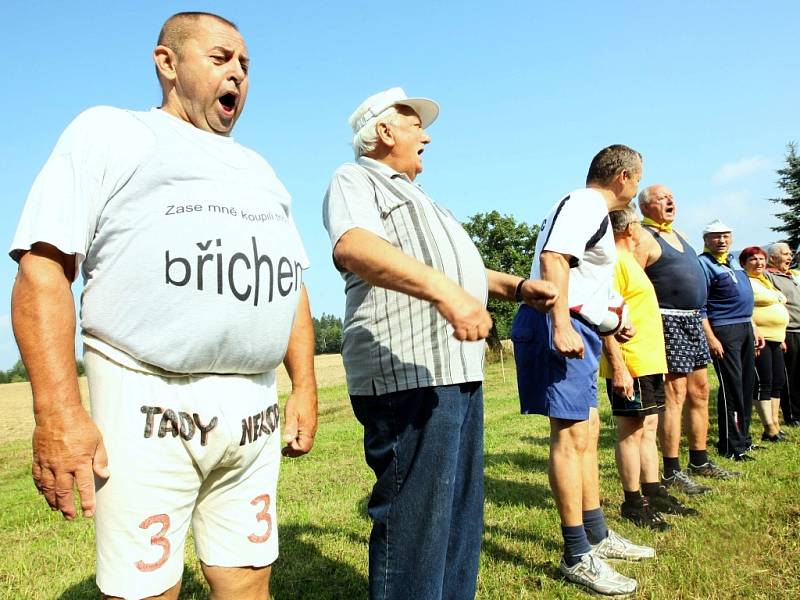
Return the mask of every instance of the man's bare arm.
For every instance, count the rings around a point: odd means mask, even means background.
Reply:
[[[569,257],[556,252],[544,251],[540,257],[540,268],[542,279],[555,285],[558,291],[558,295],[551,312],[551,316],[553,331],[553,343],[556,350],[567,358],[584,358],[584,347],[582,338],[572,327],[568,301],[569,267]]]
[[[490,296],[500,299],[515,301],[517,287],[522,282],[521,293],[523,302],[543,312],[549,311],[553,306],[558,295],[558,290],[552,283],[541,280],[532,280],[492,270],[486,268]]]
[[[33,436],[33,456],[32,473],[35,484],[53,510],[60,510],[67,520],[76,517],[72,487],[77,485],[84,516],[92,517],[95,507],[94,474],[103,478],[108,478],[107,459],[101,434],[82,406],[78,386],[74,348],[75,310],[70,285],[74,277],[74,256],[64,254],[48,244],[39,243],[21,257],[19,269],[12,293],[12,324],[21,355],[30,377],[33,395],[35,424]]]
[[[354,228],[342,235],[333,250],[335,262],[342,268],[357,275],[370,284],[400,292],[431,302],[439,312],[454,328],[453,336],[460,340],[479,340],[487,337],[492,325],[491,318],[481,302],[440,272],[405,254],[378,236],[364,229]]]
[[[651,232],[651,231],[643,227],[637,244],[633,252],[635,258],[642,268],[652,265],[661,255],[661,247]]]
[[[707,318],[702,320],[702,324],[707,340],[710,352],[712,357],[721,359],[724,355],[724,349],[722,344],[714,333],[709,321]]]
[[[604,336],[602,339],[603,348],[612,370],[612,386],[615,393],[626,398],[633,396],[633,380],[628,368],[624,361],[619,342],[612,336]]]
[[[313,445],[317,427],[317,388],[314,367],[314,354],[315,342],[312,318],[306,290],[303,285],[284,361],[292,386],[292,390],[285,406],[284,417],[283,440],[286,444],[282,452],[285,456],[297,457],[309,452]]]

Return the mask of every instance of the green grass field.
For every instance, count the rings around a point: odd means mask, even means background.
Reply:
[[[688,502],[702,512],[696,518],[669,518],[675,528],[663,534],[640,530],[617,516],[622,496],[613,460],[614,423],[602,398],[601,484],[608,523],[625,536],[657,547],[658,558],[645,564],[618,564],[619,570],[639,580],[639,599],[800,599],[800,431],[790,431],[791,441],[756,452],[757,461],[741,465],[719,460],[722,465],[744,471],[742,479],[711,483],[716,493]],[[279,497],[281,555],[273,570],[272,591],[277,600],[366,598],[367,581],[367,541],[370,527],[365,508],[373,477],[363,461],[360,428],[351,412],[344,386],[321,390],[320,427],[314,452],[303,459],[283,461]],[[505,383],[498,364],[489,365],[486,387],[486,515],[478,597],[488,599],[545,598],[584,598],[589,597],[560,578],[556,570],[561,549],[557,515],[549,491],[546,474],[548,429],[544,417],[519,416],[513,370],[507,364]],[[67,523],[49,510],[34,489],[29,474],[29,442],[12,442],[0,445],[0,530],[4,542],[0,560],[0,598],[78,599],[99,597],[94,581],[93,523],[87,520]],[[208,594],[191,548],[187,553],[182,598],[206,598]],[[758,420],[753,421],[753,433],[760,432]]]

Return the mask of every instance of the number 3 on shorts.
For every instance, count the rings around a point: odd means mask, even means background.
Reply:
[[[256,516],[256,521],[264,521],[267,525],[265,533],[262,535],[248,534],[248,540],[253,543],[264,543],[269,539],[272,529],[272,520],[269,514],[270,502],[270,497],[267,493],[263,495],[259,495],[250,502],[251,505],[255,506],[262,502],[264,503],[264,508]]]
[[[158,569],[169,559],[171,547],[169,540],[164,536],[169,528],[170,524],[170,519],[168,515],[164,514],[149,516],[138,525],[142,529],[148,529],[152,524],[160,523],[162,527],[160,531],[155,535],[151,536],[150,541],[151,545],[157,545],[162,547],[163,551],[161,558],[155,562],[151,563],[146,563],[141,560],[135,563],[136,568],[143,572],[150,572]]]

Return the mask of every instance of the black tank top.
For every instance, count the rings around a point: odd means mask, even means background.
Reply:
[[[707,290],[704,274],[694,250],[676,231],[675,234],[683,246],[683,253],[677,250],[663,239],[659,232],[647,227],[661,247],[661,256],[651,265],[644,269],[655,289],[660,308],[686,310],[700,309],[706,304]]]

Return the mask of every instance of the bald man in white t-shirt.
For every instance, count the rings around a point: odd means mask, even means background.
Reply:
[[[9,254],[20,264],[12,299],[12,320],[21,355],[30,375],[34,398],[33,473],[35,484],[53,510],[75,519],[73,487],[77,486],[84,517],[96,516],[97,584],[106,597],[178,598],[183,567],[184,541],[191,521],[198,555],[214,598],[268,598],[270,566],[278,553],[275,502],[281,439],[274,368],[285,363],[294,387],[284,409],[283,455],[297,457],[310,451],[316,429],[317,403],[313,363],[314,335],[303,275],[309,264],[291,213],[291,198],[265,160],[230,137],[247,96],[249,59],[243,38],[233,22],[209,13],[179,13],[166,21],[153,54],[163,94],[162,107],[144,113],[99,106],[85,111],[68,126],[31,189]],[[74,353],[75,321],[71,285],[80,267],[85,281],[81,310],[81,329],[92,404],[92,418],[81,408]]]

